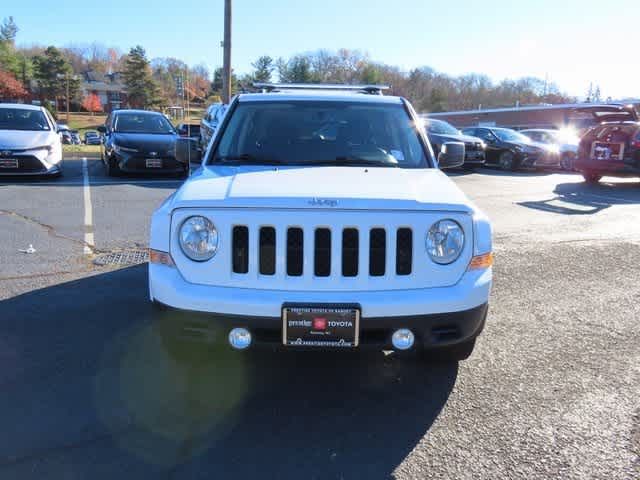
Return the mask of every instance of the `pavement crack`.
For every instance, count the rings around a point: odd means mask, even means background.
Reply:
[[[81,246],[86,247],[91,250],[92,254],[102,253],[94,247],[95,246],[88,243],[83,240],[76,239],[62,234],[58,233],[54,227],[39,221],[31,217],[12,211],[0,209],[0,215],[4,215],[11,216],[40,227],[46,230],[48,235],[52,236],[52,237],[75,243]]]

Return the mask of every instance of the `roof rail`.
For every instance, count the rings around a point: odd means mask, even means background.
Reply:
[[[333,84],[289,83],[272,83],[258,82],[253,84],[254,88],[259,89],[266,93],[293,90],[313,90],[336,91],[350,91],[374,95],[382,95],[382,92],[390,89],[390,86],[386,85],[353,85]]]

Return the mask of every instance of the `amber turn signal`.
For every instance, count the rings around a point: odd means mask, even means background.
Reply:
[[[488,268],[492,266],[494,262],[494,258],[493,253],[489,253],[477,256],[472,258],[469,265],[468,270],[475,270],[484,269]]]
[[[175,265],[169,253],[156,250],[153,249],[149,249],[149,262],[153,264],[160,264],[172,267],[176,266]]]

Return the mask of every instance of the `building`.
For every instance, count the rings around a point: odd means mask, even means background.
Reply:
[[[96,94],[99,98],[105,112],[109,113],[113,110],[126,107],[127,103],[126,89],[119,72],[103,74],[93,71],[84,72],[81,87],[81,92],[83,97],[92,94]]]
[[[544,128],[557,129],[569,127],[581,130],[593,124],[595,120],[590,112],[582,110],[596,104],[584,103],[577,104],[539,105],[466,111],[460,111],[428,114],[428,117],[444,120],[459,128],[475,126],[492,126],[512,128],[517,130],[535,128]],[[631,104],[640,103],[640,99],[635,101],[626,101],[625,104]],[[618,104],[623,102],[614,102]]]

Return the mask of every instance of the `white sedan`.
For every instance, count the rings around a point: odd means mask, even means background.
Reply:
[[[61,140],[57,130],[56,122],[45,108],[38,106],[19,104],[0,104],[0,175],[53,175],[58,176],[62,174],[63,165]]]

